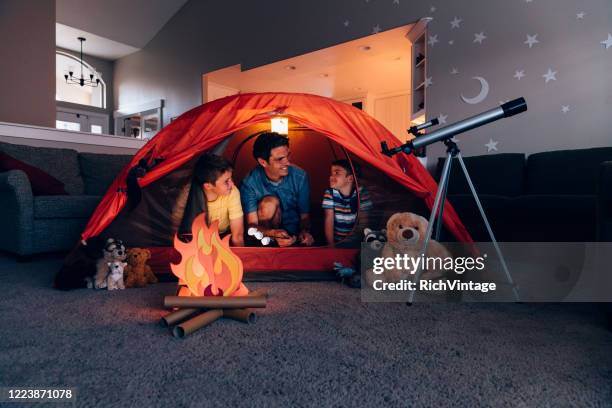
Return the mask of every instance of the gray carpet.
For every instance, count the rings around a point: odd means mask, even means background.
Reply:
[[[267,287],[272,291],[267,309],[261,311],[254,326],[232,321],[219,321],[183,340],[176,339],[156,324],[165,311],[161,308],[162,296],[173,293],[175,285],[167,283],[115,292],[83,290],[60,292],[50,288],[52,277],[62,261],[56,257],[26,264],[18,264],[8,257],[0,257],[0,350],[0,386],[68,386],[78,388],[78,407],[321,406],[498,406],[518,407],[567,406],[612,406],[612,333],[604,328],[604,317],[593,305],[473,304],[361,304],[359,291],[331,282],[296,282],[252,283],[250,288]]]

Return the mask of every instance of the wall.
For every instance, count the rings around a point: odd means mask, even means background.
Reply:
[[[201,103],[201,73],[240,63],[245,70],[413,22],[424,16],[434,17],[427,34],[432,37],[428,65],[432,84],[428,89],[428,116],[445,115],[448,124],[496,106],[502,101],[525,96],[530,111],[514,118],[502,120],[458,137],[465,156],[501,152],[525,152],[610,145],[611,123],[609,112],[612,99],[610,80],[612,48],[607,49],[601,43],[610,31],[610,3],[605,0],[578,3],[572,0],[501,1],[471,0],[440,0],[435,3],[401,0],[332,1],[314,0],[241,2],[237,0],[220,2],[191,0],[187,3],[142,51],[118,60],[115,66],[115,104],[129,104],[164,98],[166,107],[163,122]],[[465,104],[459,96],[472,97],[480,91],[474,76],[484,77],[491,90],[482,103]],[[527,35],[537,35],[538,42],[530,48],[525,42]],[[550,67],[557,78],[546,83],[543,76]],[[435,146],[428,151],[432,158],[443,153],[442,148]],[[474,42],[475,34],[482,32],[487,37],[481,44]],[[516,70],[524,70],[525,76],[519,80],[513,77]],[[454,16],[462,20],[457,28],[450,28]],[[491,142],[498,149],[489,151],[484,144]],[[581,20],[575,15],[583,10],[585,14]],[[570,107],[567,113],[561,112],[562,106]],[[454,66],[458,74],[449,73]]]
[[[0,6],[0,45],[0,121],[28,124],[55,127],[55,0],[37,0],[24,2],[20,0],[1,0]]]
[[[101,113],[109,115],[109,134],[114,134],[114,128],[113,111],[115,110],[114,106],[114,88],[113,84],[114,70],[114,62],[104,59],[91,56],[84,54],[83,57],[84,61],[97,70],[102,76],[102,78],[106,85],[106,109],[70,103],[61,101],[57,101],[57,106],[94,112]],[[56,47],[56,50],[65,52],[79,59],[81,55],[77,52],[58,47]]]

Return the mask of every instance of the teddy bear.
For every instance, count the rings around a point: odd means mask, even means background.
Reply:
[[[128,250],[127,259],[127,265],[125,270],[126,274],[126,285],[128,288],[135,287],[143,287],[148,283],[154,283],[158,282],[150,267],[146,262],[151,257],[151,253],[148,249],[138,248],[132,248]]]
[[[115,261],[124,261],[127,255],[125,246],[121,240],[110,238],[108,238],[103,250],[103,257],[98,260],[96,264],[96,272],[93,283],[93,288],[98,289],[105,288],[107,284],[107,278],[109,271],[108,263]],[[92,286],[92,282],[88,282],[88,287]]]
[[[107,262],[108,269],[107,282],[107,286],[106,284],[108,290],[125,289],[124,280],[124,269],[128,263],[125,262],[117,261]]]
[[[384,246],[380,255],[384,258],[396,258],[396,255],[407,255],[414,259],[419,258],[421,254],[428,225],[428,221],[423,217],[413,213],[407,212],[394,214],[389,218],[386,229],[387,241]],[[402,279],[411,279],[413,270],[393,268],[385,270],[382,275],[374,275],[370,270],[367,276],[368,282],[370,286],[375,279],[381,279],[388,282],[396,282]],[[431,238],[424,258],[439,258],[444,259],[452,256],[450,252],[442,245]],[[422,268],[422,272],[421,279],[435,279],[439,278],[444,274],[444,270]]]

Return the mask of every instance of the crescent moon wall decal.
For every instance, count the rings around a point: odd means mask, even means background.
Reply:
[[[481,89],[479,93],[479,94],[472,98],[466,98],[465,96],[461,95],[461,99],[466,103],[471,104],[476,104],[482,102],[487,96],[489,92],[489,85],[487,81],[482,77],[473,77],[473,79],[480,81]]]

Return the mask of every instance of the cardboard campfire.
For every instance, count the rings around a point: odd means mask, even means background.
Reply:
[[[259,290],[250,292],[242,282],[243,274],[242,260],[231,251],[229,243],[230,236],[220,239],[217,221],[208,227],[205,221],[205,214],[202,213],[195,218],[192,224],[192,240],[186,243],[175,235],[174,246],[181,256],[181,261],[177,264],[170,263],[172,272],[179,280],[178,296],[165,296],[164,307],[177,309],[162,318],[161,325],[172,327],[172,332],[175,337],[183,337],[213,322],[221,317],[226,317],[248,323],[254,323],[256,316],[250,308],[266,308],[267,298],[267,291]]]

